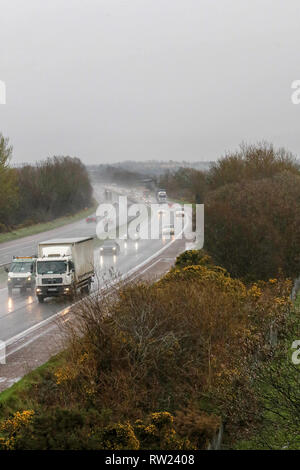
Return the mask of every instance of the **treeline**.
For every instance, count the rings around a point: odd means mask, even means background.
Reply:
[[[37,223],[52,220],[60,216],[71,215],[92,204],[92,189],[88,174],[85,167],[78,158],[65,157],[61,156],[49,158],[34,165],[25,165],[19,168],[11,168],[9,164],[12,153],[12,147],[10,147],[7,139],[0,135],[0,233],[19,227],[27,226]]]
[[[100,182],[111,182],[116,183],[122,185],[136,185],[140,184],[140,183],[143,178],[143,176],[139,173],[127,170],[119,167],[115,167],[110,165],[103,164],[98,166],[97,170],[94,174],[95,179]]]
[[[299,275],[300,250],[300,180],[299,165],[296,159],[284,149],[275,150],[271,144],[262,143],[255,145],[242,145],[238,151],[227,155],[215,163],[207,173],[185,169],[161,179],[161,183],[171,195],[176,195],[190,201],[205,204],[205,248],[213,257],[216,263],[225,267],[232,275],[246,279],[266,279],[277,276],[279,272],[288,277],[295,277]]]
[[[185,201],[189,201],[202,203],[208,188],[207,187],[207,174],[208,173],[191,168],[185,168],[183,167],[174,172],[168,171],[161,177],[157,180],[157,186],[166,189],[169,197],[178,198],[178,197]]]

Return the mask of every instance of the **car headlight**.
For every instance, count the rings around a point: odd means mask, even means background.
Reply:
[[[8,276],[8,282],[12,281],[11,280],[10,276],[9,278]]]
[[[102,248],[101,246],[100,251],[103,251],[103,247]]]
[[[27,280],[30,281],[31,281],[31,277],[28,277]]]
[[[113,247],[114,252],[116,249],[116,247]]]
[[[42,289],[38,288],[37,287],[36,292],[41,292],[41,290]]]

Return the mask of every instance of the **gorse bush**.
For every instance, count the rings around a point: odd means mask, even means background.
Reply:
[[[213,266],[213,261],[211,257],[203,250],[187,250],[178,256],[175,263],[175,267],[181,268],[184,267],[192,265],[194,266],[199,265]]]
[[[257,357],[267,361],[272,351],[270,340],[270,325],[282,333],[290,308],[289,293],[291,286],[289,282],[275,279],[247,286],[231,277],[224,269],[213,265],[200,264],[174,268],[160,281],[152,285],[145,283],[117,286],[113,293],[106,296],[100,295],[86,298],[75,308],[74,321],[67,323],[68,347],[59,365],[28,391],[34,416],[28,425],[14,435],[15,448],[77,448],[134,449],[141,448],[184,449],[205,447],[223,419],[229,429],[238,429],[246,421],[251,425],[259,413],[259,402],[254,396],[252,370]],[[11,439],[6,433],[2,439]]]
[[[17,413],[10,419],[5,420],[0,429],[4,437],[0,437],[0,450],[20,450],[24,449],[31,450],[93,450],[102,449],[109,450],[172,449],[205,449],[220,427],[220,419],[215,416],[202,413],[190,412],[186,414],[180,411],[175,417],[168,412],[160,412],[150,413],[144,420],[138,419],[131,423],[128,421],[124,423],[117,422],[101,427],[96,419],[102,420],[98,413],[71,411],[58,407],[48,412],[42,412],[25,411],[21,413]]]

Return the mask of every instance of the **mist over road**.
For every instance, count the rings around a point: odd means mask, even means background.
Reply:
[[[69,305],[68,301],[52,298],[46,299],[43,304],[39,304],[34,294],[29,292],[20,294],[19,290],[14,290],[12,296],[8,296],[7,288],[1,288],[0,293],[0,340],[6,341],[62,310]],[[119,256],[100,256],[99,246],[95,248],[94,257],[95,255],[96,281],[93,288],[96,288],[107,280],[112,272],[116,274],[124,275],[150,258],[168,243],[168,239],[159,238],[152,240],[127,241],[119,240],[121,250]],[[85,236],[95,236],[96,223],[87,224],[85,220],[81,220],[70,225],[0,245],[0,263],[10,262],[13,255],[31,255],[37,252],[37,244],[41,241],[51,238],[63,238]],[[99,202],[103,201],[103,186],[94,186],[95,197]]]

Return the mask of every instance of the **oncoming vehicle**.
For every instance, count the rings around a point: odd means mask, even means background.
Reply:
[[[116,255],[120,253],[120,247],[118,243],[113,240],[105,240],[100,248],[100,255],[102,255],[111,254]]]
[[[167,194],[165,190],[161,189],[159,191],[158,189],[157,196],[157,200],[159,203],[163,203],[167,202]]]
[[[91,215],[86,218],[86,223],[96,223],[97,221],[97,217],[95,215]]]
[[[14,257],[9,269],[6,267],[6,271],[8,274],[7,286],[9,295],[12,295],[12,288],[19,288],[21,292],[25,292],[27,288],[33,290],[35,286],[35,275],[36,257]]]

